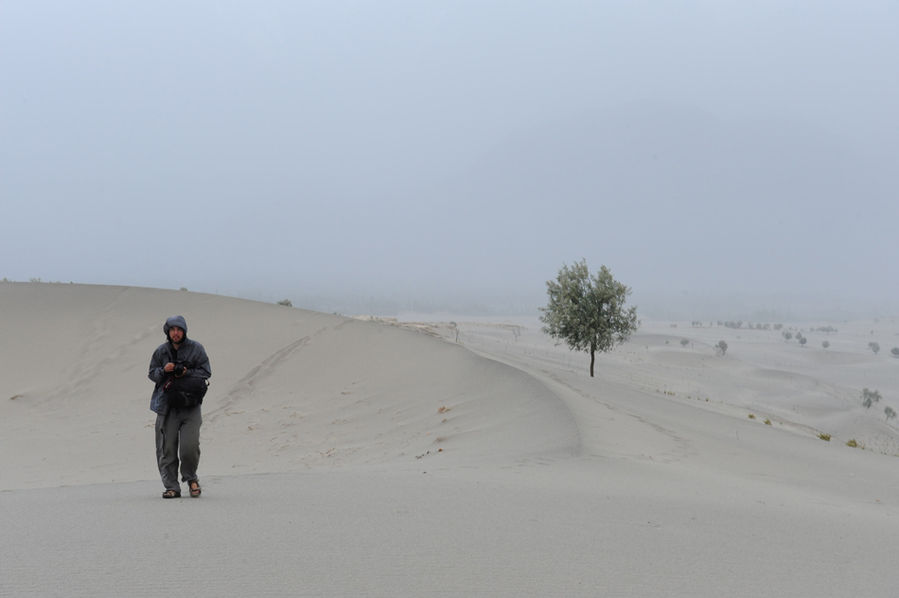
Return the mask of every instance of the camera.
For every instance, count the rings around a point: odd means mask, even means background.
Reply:
[[[184,375],[188,369],[183,363],[177,362],[172,373],[173,373],[175,377],[180,377]]]

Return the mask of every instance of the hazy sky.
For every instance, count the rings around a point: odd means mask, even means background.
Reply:
[[[899,245],[899,3],[892,1],[829,2],[645,1],[240,1],[160,2],[3,0],[0,4],[0,278],[187,288],[340,311],[417,306],[523,308],[545,302],[545,283],[564,264],[585,258],[593,271],[603,264],[634,291],[633,301],[657,307],[747,300],[750,309],[800,309],[811,299],[825,309],[899,307],[896,259]]]

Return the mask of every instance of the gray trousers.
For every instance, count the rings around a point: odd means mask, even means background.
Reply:
[[[201,405],[196,407],[181,409],[171,409],[164,415],[157,415],[155,430],[157,461],[162,481],[166,489],[180,491],[180,484],[178,479],[179,459],[182,480],[186,482],[197,480],[197,470],[200,456],[199,433],[202,422]]]

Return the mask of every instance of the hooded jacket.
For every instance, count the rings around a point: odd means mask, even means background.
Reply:
[[[181,315],[168,318],[162,328],[168,339],[154,351],[150,361],[148,378],[156,384],[151,396],[150,409],[158,414],[163,415],[168,412],[169,406],[163,386],[172,374],[164,372],[165,363],[183,364],[187,369],[186,376],[194,376],[209,379],[211,375],[211,366],[204,347],[198,342],[188,338],[186,321]],[[180,327],[184,332],[184,339],[177,350],[168,338],[168,333],[172,327]]]

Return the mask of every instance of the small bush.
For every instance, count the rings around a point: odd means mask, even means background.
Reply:
[[[720,340],[714,347],[717,354],[721,356],[725,355],[728,348],[727,344],[724,340]]]
[[[875,403],[879,402],[882,397],[878,390],[871,390],[865,387],[862,392],[862,403],[865,408],[869,408]]]
[[[899,347],[895,347],[891,349],[891,354],[895,357],[899,358]]]
[[[880,349],[880,347],[879,343],[875,342],[869,342],[868,346],[876,356]]]
[[[829,442],[831,439],[831,435],[826,433],[819,433],[818,437],[822,440]]]
[[[829,341],[826,340],[822,342],[822,347],[825,349],[829,348],[830,344]]]
[[[764,422],[767,425],[772,425],[772,423],[770,419],[766,418]]]
[[[680,343],[682,347],[686,347],[689,343],[689,340],[685,338],[681,339]]]
[[[288,307],[292,307],[292,302],[288,299],[284,299],[276,303],[279,305]]]
[[[753,414],[749,414],[748,417],[750,419],[754,419],[752,420],[756,419],[756,416]]]
[[[850,439],[850,440],[846,442],[846,446],[854,448],[856,448],[859,446],[858,442],[854,439]]]

